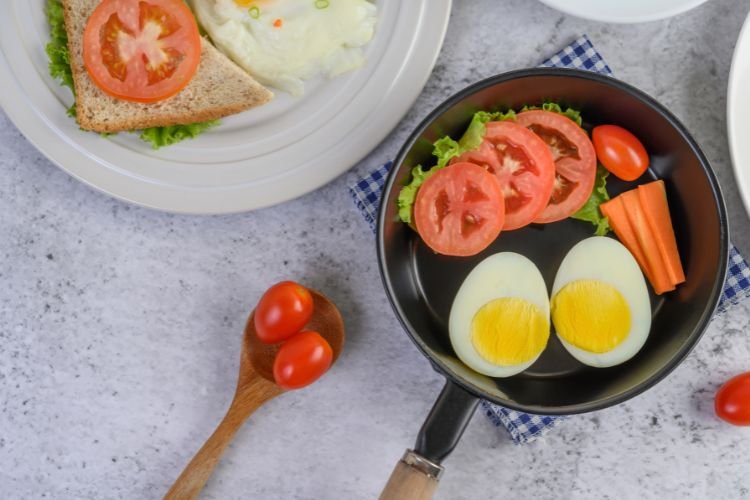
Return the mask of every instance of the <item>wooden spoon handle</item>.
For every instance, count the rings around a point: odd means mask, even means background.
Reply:
[[[427,460],[411,450],[407,450],[406,454],[397,464],[378,500],[429,500],[433,498],[438,485],[439,478],[442,472],[442,467]]]
[[[246,419],[265,402],[282,393],[283,390],[271,382],[256,376],[239,387],[232,403],[224,418],[213,433],[185,468],[164,497],[165,500],[184,500],[197,498],[212,474],[224,451]]]

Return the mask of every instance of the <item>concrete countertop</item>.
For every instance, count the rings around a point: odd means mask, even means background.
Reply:
[[[204,493],[206,499],[375,499],[399,456],[412,442],[443,382],[401,330],[385,299],[377,269],[373,236],[352,205],[347,188],[354,178],[392,156],[410,131],[438,102],[469,83],[504,70],[532,66],[586,32],[618,76],[657,98],[680,118],[703,146],[721,180],[730,211],[734,242],[750,256],[749,222],[735,187],[728,153],[725,120],[726,87],[733,46],[750,6],[746,0],[714,0],[672,20],[629,26],[606,25],[565,16],[531,0],[456,0],[444,50],[422,96],[391,136],[351,172],[313,194],[280,206],[243,215],[206,217],[168,215],[118,202],[72,179],[37,152],[0,111],[0,496],[7,499],[50,498],[59,499],[160,498],[221,418],[231,398],[236,377],[241,334],[248,311],[268,285],[290,276],[325,291],[339,304],[348,324],[348,344],[342,358],[319,385],[272,400],[242,428]],[[504,431],[477,414],[447,465],[437,498],[683,499],[750,498],[750,462],[746,459],[750,430],[727,426],[713,417],[714,390],[732,374],[750,369],[750,304],[745,303],[716,319],[695,351],[672,375],[644,395],[616,408],[564,420],[544,438],[530,445],[514,446]]]

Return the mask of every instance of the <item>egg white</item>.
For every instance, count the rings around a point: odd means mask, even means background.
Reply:
[[[509,377],[525,370],[534,363],[539,356],[529,361],[517,365],[507,366],[496,365],[487,361],[476,351],[471,340],[471,327],[473,318],[481,307],[494,300],[509,297],[524,299],[537,306],[545,317],[549,318],[550,308],[546,285],[540,272],[534,263],[518,253],[505,252],[490,256],[477,265],[468,275],[461,286],[454,300],[449,317],[449,332],[451,343],[459,359],[473,370],[491,377]]]
[[[315,0],[259,0],[253,5],[257,8],[252,16],[249,9],[238,5],[232,0],[190,0],[194,12],[216,46],[261,83],[300,96],[304,91],[304,81],[322,75],[332,78],[340,74],[363,66],[365,62],[363,47],[373,38],[376,21],[376,6],[367,0],[330,0],[326,8],[317,8]],[[282,21],[281,27],[273,27],[277,19]]]
[[[634,257],[618,240],[605,237],[591,237],[576,244],[565,257],[557,273],[552,290],[552,298],[570,282],[581,280],[597,280],[608,284],[618,290],[625,300],[629,308],[631,316],[631,329],[623,342],[610,351],[603,353],[592,353],[572,345],[558,335],[559,339],[568,352],[579,361],[589,366],[602,368],[618,365],[632,358],[644,345],[649,335],[651,324],[651,306],[648,291],[644,277]]]

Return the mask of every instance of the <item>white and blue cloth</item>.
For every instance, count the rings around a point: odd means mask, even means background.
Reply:
[[[481,410],[498,426],[505,426],[515,443],[527,443],[541,436],[563,418],[523,413],[483,401]],[[542,63],[542,67],[559,67],[583,69],[612,76],[612,71],[594,47],[588,37],[584,35]],[[370,173],[350,187],[350,193],[356,205],[373,231],[375,229],[377,213],[384,184],[393,163],[389,162]],[[727,278],[718,310],[720,314],[731,306],[750,296],[750,266],[733,245],[730,252]]]

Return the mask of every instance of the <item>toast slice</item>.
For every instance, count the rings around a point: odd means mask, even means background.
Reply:
[[[77,118],[80,128],[102,133],[108,133],[172,125],[184,125],[213,120],[237,113],[264,104],[272,98],[273,94],[221,53],[203,37],[201,59],[197,73],[188,85],[178,94],[160,102],[148,104],[119,100],[108,95],[98,88],[88,75],[83,62],[83,35],[87,21],[100,0],[63,0],[66,29],[76,92]]]

